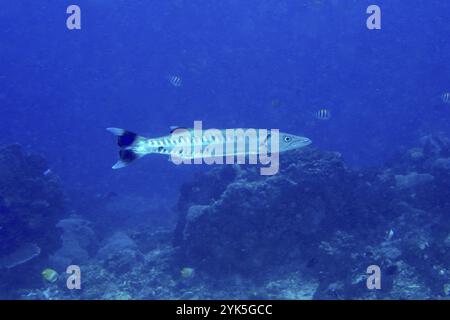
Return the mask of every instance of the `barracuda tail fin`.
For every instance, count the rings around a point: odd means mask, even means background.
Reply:
[[[118,145],[121,149],[120,148],[119,155],[120,159],[117,162],[112,168],[117,169],[125,167],[135,160],[143,156],[134,152],[133,147],[138,141],[145,138],[140,136],[133,132],[118,128],[107,128],[107,132],[108,131],[117,136],[117,141]]]

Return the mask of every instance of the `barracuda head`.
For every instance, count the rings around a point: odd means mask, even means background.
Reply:
[[[279,138],[279,151],[281,152],[295,149],[304,147],[312,143],[312,141],[306,137],[298,136],[290,134],[282,133],[280,131]]]

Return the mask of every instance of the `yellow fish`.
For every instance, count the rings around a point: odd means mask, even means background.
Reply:
[[[52,283],[56,282],[58,278],[58,274],[55,270],[48,268],[46,268],[46,269],[41,272],[43,273],[41,273],[44,279],[49,282]]]
[[[186,279],[191,278],[194,276],[195,272],[195,270],[193,268],[185,267],[180,271],[181,276]]]

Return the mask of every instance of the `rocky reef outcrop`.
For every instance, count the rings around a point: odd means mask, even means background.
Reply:
[[[90,221],[83,219],[81,216],[73,215],[60,221],[56,225],[57,228],[62,231],[61,237],[62,243],[61,247],[52,254],[49,259],[49,264],[56,270],[62,272],[66,270],[67,266],[74,264],[81,265],[88,263],[89,259],[95,254],[98,248],[98,238],[94,230]]]
[[[253,168],[243,169],[237,166],[213,171],[207,175],[224,175],[220,171],[225,170],[233,178],[222,187],[222,192],[204,199],[200,202],[179,206],[186,208],[182,214],[177,230],[177,242],[185,259],[210,271],[212,267],[222,274],[228,270],[254,273],[267,268],[285,264],[300,259],[307,260],[313,255],[312,244],[331,238],[333,230],[352,230],[357,233],[370,217],[371,212],[377,211],[377,202],[370,198],[371,191],[365,184],[363,179],[346,167],[339,153],[322,152],[312,149],[306,149],[293,152],[282,158],[280,174],[270,177],[259,176]],[[207,194],[206,190],[195,182],[185,190],[181,200],[200,197],[196,194]],[[205,187],[209,191],[209,183]]]
[[[82,256],[83,290],[64,290],[64,279],[39,289],[24,290],[20,296],[25,299],[447,299],[450,295],[450,165],[450,141],[440,136],[425,136],[416,147],[404,152],[384,166],[367,169],[348,168],[340,154],[308,148],[287,153],[281,157],[280,173],[274,176],[260,176],[256,166],[221,166],[199,175],[182,187],[178,204],[179,217],[175,231],[166,228],[156,229],[152,226],[123,229],[96,241],[90,224],[77,216],[63,220],[58,224],[63,230],[63,242],[70,244],[66,252],[64,244],[55,256],[78,259]],[[381,271],[381,290],[371,290],[367,288],[368,266],[378,266]]]
[[[10,282],[16,282],[20,280],[10,274],[19,274],[22,267],[30,268],[35,262],[45,258],[60,246],[60,237],[61,233],[55,226],[64,213],[64,198],[57,177],[52,174],[43,158],[37,154],[27,153],[18,145],[10,145],[0,149],[0,266],[2,278],[1,284],[6,285]]]
[[[217,278],[235,274],[258,276],[276,275],[279,269],[284,274],[298,272],[319,283],[313,298],[372,298],[392,297],[401,298],[444,297],[450,285],[450,257],[447,252],[450,234],[450,142],[439,136],[427,136],[422,139],[419,147],[412,149],[385,167],[365,170],[348,169],[338,153],[324,152],[310,148],[291,152],[282,157],[280,174],[270,177],[259,176],[256,168],[232,167],[217,168],[184,186],[179,203],[180,214],[174,242],[178,249],[179,265],[190,265]],[[379,265],[383,273],[383,290],[369,291],[366,286],[368,265]],[[416,288],[408,287],[412,282]]]

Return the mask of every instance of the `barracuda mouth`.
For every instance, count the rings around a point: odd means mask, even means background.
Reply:
[[[312,143],[313,142],[309,139],[305,137],[299,137],[293,141],[293,144],[297,146],[306,146]]]

